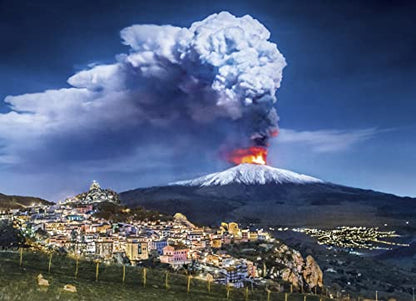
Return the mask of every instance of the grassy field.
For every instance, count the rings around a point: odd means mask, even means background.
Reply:
[[[187,277],[182,275],[169,275],[169,289],[165,288],[165,271],[148,270],[146,280],[146,287],[143,286],[142,270],[138,268],[126,267],[125,282],[122,282],[122,266],[113,265],[107,266],[102,265],[99,269],[99,280],[95,281],[96,264],[88,262],[80,262],[79,267],[78,278],[74,277],[75,262],[65,257],[54,256],[52,260],[51,273],[48,272],[48,256],[41,254],[23,253],[23,266],[19,267],[19,253],[0,253],[0,300],[28,300],[32,301],[41,300],[131,300],[155,300],[159,301],[170,300],[196,300],[201,301],[208,300],[227,300],[227,291],[225,286],[212,284],[210,293],[205,282],[192,279],[189,293],[187,293]],[[267,301],[267,293],[261,289],[249,293],[248,300]],[[244,290],[231,289],[228,300],[245,300]],[[41,272],[51,285],[47,288],[42,288],[37,285],[36,276]],[[269,301],[282,301],[286,298],[283,293],[272,293]],[[74,284],[77,289],[77,293],[70,293],[63,290],[64,284]],[[304,301],[304,296],[298,294],[288,295],[287,301]],[[307,301],[317,301],[321,299],[317,296],[307,296]]]

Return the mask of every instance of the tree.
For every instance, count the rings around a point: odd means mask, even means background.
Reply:
[[[14,228],[10,222],[6,221],[1,221],[0,224],[0,246],[2,249],[9,248],[15,248],[20,246],[24,244],[24,238],[22,234],[18,229]]]

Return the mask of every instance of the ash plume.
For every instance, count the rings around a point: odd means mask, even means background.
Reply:
[[[95,158],[110,158],[121,151],[110,145],[117,145],[126,152],[132,151],[145,144],[165,142],[176,149],[193,141],[209,151],[217,150],[226,143],[262,146],[267,146],[269,138],[276,135],[278,118],[274,105],[276,101],[275,93],[280,86],[285,60],[275,44],[269,41],[270,33],[260,22],[250,16],[236,17],[227,12],[221,12],[194,23],[188,29],[167,25],[134,25],[121,30],[122,43],[129,47],[129,52],[117,55],[115,63],[95,66],[90,69],[80,71],[69,78],[70,88],[6,97],[5,102],[9,103],[11,112],[0,114],[0,142],[5,141],[8,146],[5,152],[13,153],[17,160],[30,156],[43,156],[46,149],[54,144],[56,158],[73,157],[74,153],[68,150],[68,140],[78,145],[86,157],[81,159],[82,154],[73,160],[92,160],[86,153],[92,147],[97,150],[94,154]],[[32,142],[31,150],[26,147],[27,142]],[[90,137],[96,135],[93,142]]]

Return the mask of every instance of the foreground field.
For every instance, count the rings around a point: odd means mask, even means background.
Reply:
[[[40,288],[37,284],[36,277],[40,272],[29,268],[21,268],[14,262],[8,259],[0,258],[0,300],[30,300],[34,301],[39,300],[159,300],[221,300],[220,296],[214,295],[212,296],[198,292],[187,294],[185,290],[180,291],[176,290],[168,290],[150,285],[145,288],[139,285],[135,286],[129,284],[125,285],[118,283],[80,279],[74,279],[73,275],[52,274],[42,271],[45,278],[49,280],[50,286],[47,288]],[[64,284],[71,284],[75,285],[77,289],[77,293],[70,293],[63,290]]]
[[[227,291],[224,286],[213,285],[209,293],[205,282],[192,280],[189,293],[187,293],[186,276],[172,275],[169,279],[169,288],[166,290],[163,271],[149,270],[146,287],[144,289],[139,269],[127,269],[125,284],[121,280],[120,266],[101,267],[101,280],[94,281],[95,276],[91,269],[95,266],[85,262],[80,265],[79,274],[85,276],[75,278],[69,269],[72,263],[69,259],[56,257],[52,262],[51,273],[48,273],[48,257],[41,254],[24,253],[21,268],[19,264],[19,253],[0,253],[0,300],[29,300],[33,301],[41,300],[150,300],[162,301],[167,300],[196,300],[200,301],[219,300],[227,300]],[[267,293],[259,290],[249,293],[247,300],[267,300]],[[245,300],[244,290],[230,290],[228,300]],[[37,285],[36,276],[41,272],[51,285],[47,288],[42,288]],[[281,293],[272,293],[269,301],[275,301],[285,300],[285,295]],[[67,284],[76,285],[77,293],[64,292],[63,287]],[[288,301],[304,300],[304,296],[298,294],[288,295]],[[307,296],[308,301],[320,300],[319,296]]]

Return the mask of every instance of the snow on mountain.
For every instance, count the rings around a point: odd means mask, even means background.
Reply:
[[[306,175],[296,173],[288,170],[280,169],[265,165],[247,164],[241,164],[221,172],[214,173],[191,180],[181,181],[168,184],[171,185],[194,186],[211,186],[215,185],[240,184],[252,185],[253,184],[263,184],[274,183],[278,184],[285,183],[294,183],[298,184],[315,183],[322,183],[322,180]]]

